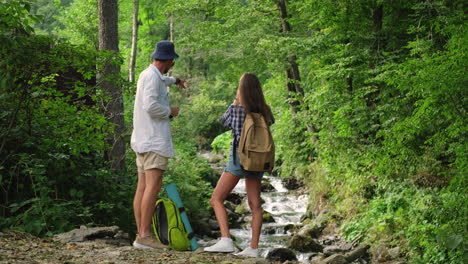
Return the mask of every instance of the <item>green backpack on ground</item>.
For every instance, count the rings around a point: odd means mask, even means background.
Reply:
[[[246,115],[239,142],[238,151],[241,166],[244,170],[258,172],[270,172],[273,170],[275,158],[275,147],[269,127],[264,117],[258,113],[251,113]]]
[[[174,250],[183,251],[190,249],[190,236],[187,232],[183,223],[180,216],[180,210],[184,210],[184,208],[178,208],[173,200],[166,198],[161,198],[156,201],[154,214],[152,218],[152,223],[153,231],[157,239],[163,244],[167,245]]]

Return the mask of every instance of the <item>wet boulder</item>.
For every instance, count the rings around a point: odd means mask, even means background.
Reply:
[[[234,193],[232,192],[227,196],[226,200],[232,203],[232,204],[239,205],[241,204],[245,196],[238,193]]]
[[[192,228],[197,235],[201,237],[206,236],[210,236],[211,234],[211,228],[209,223],[209,219],[205,217],[206,218],[203,218],[191,217],[190,220]]]
[[[347,260],[350,262],[352,262],[360,258],[367,258],[368,256],[368,250],[370,247],[369,245],[365,244],[360,244],[360,245],[356,247],[356,248],[349,252],[345,255]]]
[[[262,231],[261,229],[262,234],[266,234],[270,235],[277,234],[278,232],[278,231],[276,227],[269,226],[265,226],[267,227],[262,227]]]
[[[267,260],[272,261],[278,261],[282,262],[290,260],[295,261],[297,261],[297,258],[295,253],[293,250],[286,248],[276,248],[270,251],[269,251],[266,257]]]
[[[349,263],[346,258],[345,256],[339,254],[335,254],[335,255],[330,256],[322,261],[321,263],[324,264],[345,264]]]
[[[323,252],[324,255],[328,257],[335,254],[342,253],[346,252],[346,250],[343,250],[340,246],[334,245],[331,245],[324,247]]]
[[[219,225],[217,221],[218,220],[213,219],[209,219],[208,222],[209,225],[211,230],[219,230]]]
[[[240,203],[240,204],[236,206],[235,211],[238,214],[242,216],[245,216],[250,213],[250,211],[246,203]]]
[[[324,254],[316,252],[315,252],[311,254],[308,259],[310,264],[322,264],[322,262],[325,258]]]
[[[227,209],[226,207],[226,211],[228,216],[229,226],[232,228],[239,228],[241,226],[240,222],[241,217],[233,211],[231,209]]]
[[[298,225],[292,224],[286,224],[288,225],[284,226],[284,234],[290,233],[294,233],[298,232],[299,228],[301,228],[301,226],[299,223]]]
[[[263,181],[262,179],[261,188],[261,192],[270,192],[275,191],[275,189],[273,185],[266,179],[264,179]]]
[[[266,211],[264,211],[262,216],[263,218],[263,222],[266,223],[274,223],[275,221],[271,213],[270,213]]]
[[[316,240],[310,236],[309,236],[297,234],[293,236],[289,242],[289,248],[302,252],[322,252],[323,250],[323,246]]]
[[[233,203],[227,200],[225,202],[224,200],[224,205],[227,210],[235,211],[235,209],[236,205]]]
[[[315,223],[311,223],[313,224],[309,224],[301,228],[298,233],[299,235],[308,236],[313,238],[317,238],[320,236],[323,229],[323,227]]]
[[[285,188],[289,190],[296,190],[303,186],[304,186],[303,182],[295,178],[286,178],[282,180],[282,182]]]

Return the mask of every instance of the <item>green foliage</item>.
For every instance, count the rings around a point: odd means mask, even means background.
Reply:
[[[58,232],[62,232],[81,224],[118,224],[130,230],[131,206],[130,194],[127,187],[133,183],[126,181],[116,182],[117,177],[107,169],[107,164],[103,161],[104,152],[108,147],[104,140],[112,132],[112,128],[95,102],[100,99],[100,94],[95,85],[95,53],[82,47],[75,46],[46,37],[37,36],[26,31],[11,35],[6,34],[21,28],[27,28],[29,24],[6,24],[12,27],[3,30],[1,36],[6,36],[11,45],[2,46],[0,50],[1,61],[0,68],[2,82],[0,84],[1,108],[0,151],[2,158],[0,165],[0,176],[2,192],[2,216],[1,227],[17,227],[37,235],[51,235]],[[17,8],[7,19],[27,22],[27,13],[19,12]],[[14,2],[12,6],[21,6],[20,2]],[[30,7],[22,6],[26,11]],[[113,192],[113,196],[106,195]]]
[[[212,149],[214,153],[220,153],[227,157],[229,156],[229,153],[231,146],[232,139],[232,135],[231,131],[226,131],[215,138],[211,144]]]
[[[173,121],[175,134],[182,134],[197,140],[199,148],[205,148],[209,147],[209,143],[220,133],[225,130],[219,122],[219,118],[227,108],[227,104],[223,102],[228,95],[231,98],[231,94],[236,91],[226,89],[223,82],[216,80],[213,84],[206,82],[201,82],[195,87],[190,87],[189,91],[175,90],[171,90],[171,104],[180,106],[181,110],[179,116]],[[216,90],[216,93],[210,90]]]
[[[415,263],[457,263],[465,257],[467,220],[466,185],[457,191],[445,190],[441,192],[429,189],[421,189],[414,185],[402,183],[391,183],[391,187],[379,190],[381,193],[371,200],[367,207],[362,209],[362,213],[344,224],[343,231],[347,239],[352,240],[362,239],[368,233],[367,240],[371,243],[379,243],[379,241],[386,241],[391,238],[395,246],[405,246],[408,254]],[[466,182],[466,179],[458,179]]]
[[[1,22],[0,29],[1,35],[0,35],[2,42],[10,38],[15,38],[17,37],[16,33],[18,32],[23,33],[17,35],[28,34],[34,32],[31,24],[39,20],[38,16],[33,16],[28,13],[31,9],[31,5],[29,1],[19,0],[1,0],[0,5]]]
[[[211,183],[215,181],[215,176],[213,170],[210,168],[206,159],[197,156],[196,149],[196,142],[192,139],[190,139],[177,136],[174,139],[177,154],[175,158],[170,160],[168,169],[164,174],[163,183],[168,184],[173,183],[177,185],[180,194],[185,207],[189,210],[191,217],[199,218],[208,214],[209,204],[208,202],[212,192],[212,187]]]
[[[99,28],[98,13],[97,0],[77,0],[71,2],[70,5],[65,5],[61,7],[61,15],[54,17],[57,19],[59,26],[53,30],[58,37],[68,39],[72,44],[87,46],[91,49],[98,49],[98,36]]]

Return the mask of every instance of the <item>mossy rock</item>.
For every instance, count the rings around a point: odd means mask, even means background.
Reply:
[[[263,216],[262,214],[263,220],[263,222],[266,223],[271,223],[275,222],[275,221],[271,213],[264,211]]]
[[[247,215],[250,211],[246,203],[242,203],[238,205],[237,205],[235,209],[235,213],[236,213],[243,216]]]

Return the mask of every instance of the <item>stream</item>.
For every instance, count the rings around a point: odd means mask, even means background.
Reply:
[[[259,253],[261,257],[266,258],[271,251],[278,248],[289,248],[291,238],[295,237],[295,248],[298,241],[304,239],[291,231],[297,232],[297,228],[302,226],[301,219],[306,212],[308,205],[308,195],[300,188],[296,190],[288,190],[283,183],[281,178],[265,175],[262,181],[262,188],[261,197],[263,201],[262,206],[264,213],[270,213],[274,221],[264,222],[262,226],[259,247]],[[320,260],[329,257],[344,260],[344,254],[348,263],[369,263],[370,259],[368,252],[369,245],[363,243],[354,245],[343,240],[331,230],[332,232],[325,233],[320,230],[320,237],[308,242],[306,250],[311,253],[306,253],[296,250],[292,250],[295,254],[298,261],[304,263],[310,263],[310,259]],[[236,245],[242,250],[250,245],[251,231],[250,223],[251,215],[249,210],[246,215],[234,213],[236,216],[245,217],[242,219],[232,219],[236,224],[229,230],[235,241]],[[236,211],[238,204],[243,203],[240,210],[243,211],[243,207],[248,208],[245,187],[245,180],[241,178],[237,185],[232,191],[234,199],[229,201],[232,208],[233,204],[236,208],[231,210]],[[220,175],[225,167],[223,155],[205,152],[198,155],[207,159],[211,167]],[[399,246],[388,250],[398,252],[391,258],[398,259]],[[314,245],[313,241],[323,248],[318,250],[310,248]],[[316,218],[321,218],[319,214]]]
[[[260,255],[265,258],[271,249],[287,247],[288,242],[292,234],[284,229],[288,225],[298,225],[302,216],[306,213],[308,199],[306,194],[300,194],[286,189],[279,178],[268,176],[264,176],[264,180],[268,180],[275,189],[268,192],[262,192],[261,196],[264,201],[262,205],[264,211],[271,213],[274,219],[274,223],[263,223],[259,247]],[[249,247],[251,234],[249,223],[244,229],[231,229],[230,232],[235,237],[237,242],[241,248]],[[242,178],[232,192],[245,195],[245,182]],[[297,253],[298,261],[305,262],[310,254],[304,253]],[[245,198],[243,202],[247,202]]]
[[[263,223],[259,246],[259,252],[261,257],[265,258],[270,250],[277,248],[284,248],[288,246],[288,242],[293,233],[286,231],[288,225],[301,225],[300,219],[306,212],[308,202],[308,198],[306,194],[299,193],[293,190],[286,189],[280,178],[271,176],[265,175],[263,181],[267,181],[275,188],[267,192],[262,191],[261,198],[265,201],[262,205],[263,210],[272,214],[274,222],[270,223]],[[236,243],[243,249],[249,246],[251,234],[250,222],[244,228],[236,229],[231,228],[230,232],[236,239]],[[213,161],[212,153],[209,152],[199,153],[199,156],[206,158],[209,161],[210,165],[215,171],[222,172],[225,165],[223,161],[219,160]],[[242,178],[232,192],[244,197],[242,202],[247,203],[245,187],[245,180]],[[298,261],[306,263],[311,253],[302,253],[298,252],[296,255]]]

